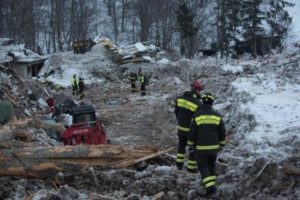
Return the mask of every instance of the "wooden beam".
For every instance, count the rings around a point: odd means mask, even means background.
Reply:
[[[299,177],[300,173],[300,168],[298,167],[296,167],[290,164],[286,163],[284,163],[282,167],[284,172],[287,174],[294,175],[298,175]]]
[[[116,145],[79,145],[77,146],[47,147],[32,147],[13,149],[0,149],[0,176],[22,176],[39,178],[44,177],[54,176],[59,172],[70,172],[75,173],[80,171],[88,166],[98,166],[104,168],[115,168],[128,167],[140,162],[153,158],[173,149],[173,147],[160,151],[153,148],[146,147],[132,148],[126,146]]]

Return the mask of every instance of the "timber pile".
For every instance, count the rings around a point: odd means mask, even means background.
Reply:
[[[91,166],[97,166],[106,169],[112,169],[128,167],[138,163],[158,156],[169,151],[173,150],[173,147],[161,151],[148,147],[133,148],[117,145],[81,145],[79,146],[46,147],[29,147],[13,149],[0,149],[0,176],[17,176],[37,178],[55,177],[57,173],[61,172],[64,173],[79,173]]]

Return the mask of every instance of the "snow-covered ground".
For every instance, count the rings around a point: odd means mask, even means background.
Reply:
[[[284,142],[292,142],[299,138],[298,132],[300,129],[300,98],[299,94],[300,90],[300,84],[295,84],[285,83],[274,74],[257,74],[253,76],[239,78],[231,84],[236,88],[238,92],[246,92],[254,99],[244,104],[241,102],[240,107],[242,111],[253,115],[255,120],[256,126],[251,132],[245,135],[245,138],[240,145],[246,148],[250,147],[256,153],[264,157],[272,158],[278,161],[287,158],[293,144],[284,145]]]

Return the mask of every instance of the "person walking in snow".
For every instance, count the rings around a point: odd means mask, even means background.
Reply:
[[[142,71],[142,68],[140,68],[138,73],[138,77],[141,85],[141,96],[145,96],[146,94],[145,78],[145,77]]]
[[[137,78],[137,74],[132,71],[131,71],[129,76],[129,80],[131,85],[131,92],[137,92],[136,84]]]
[[[74,96],[77,94],[78,88],[78,82],[76,76],[76,75],[75,73],[72,77],[71,84],[73,97]]]
[[[82,98],[83,100],[84,95],[85,97],[84,92],[84,80],[80,77],[79,76],[78,90],[78,94],[81,100]]]
[[[213,103],[215,98],[211,93],[206,93],[201,96],[203,105],[200,108],[192,118],[191,129],[188,135],[188,144],[191,148],[195,150],[195,154],[199,172],[200,170],[202,180],[201,182],[206,191],[206,195],[210,195],[215,193],[217,189],[216,186],[216,174],[215,170],[217,154],[220,149],[220,146],[225,146],[225,128],[223,120],[221,115],[212,108]]]
[[[176,99],[175,112],[176,117],[178,125],[178,145],[176,157],[176,165],[178,170],[181,170],[184,164],[186,151],[188,134],[190,130],[191,119],[196,112],[201,106],[200,97],[200,92],[204,86],[200,80],[194,80],[191,85],[191,91],[185,91],[182,96],[181,96]],[[189,156],[187,169],[191,172],[196,172],[197,164],[193,152],[189,152]]]

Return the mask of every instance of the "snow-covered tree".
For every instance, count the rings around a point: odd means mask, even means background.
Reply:
[[[292,18],[290,17],[288,12],[287,9],[289,7],[294,6],[294,4],[288,1],[284,0],[268,0],[268,1],[264,3],[268,3],[268,9],[267,9],[265,14],[266,16],[266,20],[270,27],[270,35],[272,38],[276,38],[281,41],[284,39],[292,22]],[[276,41],[271,41],[271,45],[274,46]]]

